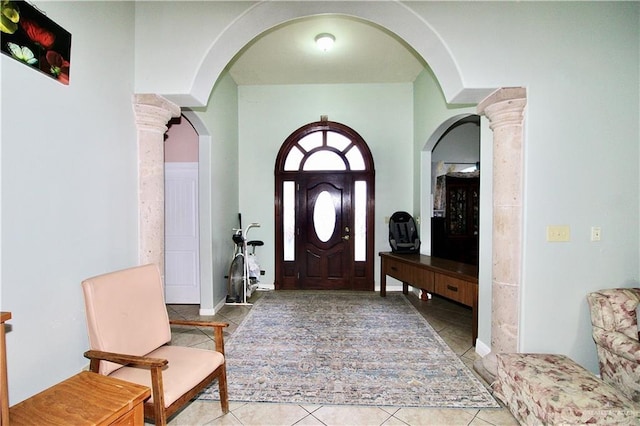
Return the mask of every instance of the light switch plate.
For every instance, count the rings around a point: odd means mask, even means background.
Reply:
[[[570,241],[570,227],[567,225],[548,225],[546,231],[547,242],[565,242]]]

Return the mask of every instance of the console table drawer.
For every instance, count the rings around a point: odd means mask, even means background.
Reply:
[[[414,286],[424,290],[431,293],[435,293],[435,280],[434,273],[435,272],[423,269],[420,269],[416,271],[415,283]]]
[[[386,273],[391,276],[401,281],[410,283],[414,281],[414,277],[413,268],[405,263],[397,261],[389,258],[386,262]]]
[[[442,274],[435,274],[435,293],[461,303],[467,306],[473,306],[473,294],[475,284],[470,282]]]

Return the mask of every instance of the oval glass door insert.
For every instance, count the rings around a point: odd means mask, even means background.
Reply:
[[[331,194],[327,191],[322,191],[317,198],[314,208],[313,217],[314,228],[317,236],[321,242],[326,242],[330,239],[334,232],[336,223],[336,213]]]

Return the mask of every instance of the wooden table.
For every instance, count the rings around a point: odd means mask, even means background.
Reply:
[[[474,345],[477,338],[478,317],[477,313],[478,293],[478,270],[476,266],[440,258],[417,254],[401,254],[389,252],[380,252],[381,266],[380,294],[383,298],[386,294],[386,276],[388,275],[403,282],[403,294],[408,294],[408,285],[419,288],[427,292],[445,297],[472,308],[472,344]]]
[[[87,425],[144,425],[144,414],[143,401],[150,397],[150,389],[140,385],[86,371],[84,371],[35,395],[13,406],[9,410],[10,425],[36,425],[40,426],[49,425],[72,425],[76,426]]]
[[[8,386],[7,371],[6,348],[6,333],[4,323],[9,320],[12,316],[11,312],[2,311],[0,314],[0,386],[0,425],[3,426],[8,425],[8,415],[9,411],[8,402]]]

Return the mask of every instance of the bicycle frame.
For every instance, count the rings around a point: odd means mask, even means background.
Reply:
[[[247,255],[248,251],[247,246],[247,236],[250,229],[256,227],[260,227],[260,223],[250,223],[243,231],[242,228],[233,228],[234,233],[232,238],[235,244],[234,253],[231,262],[230,272],[228,277],[229,281],[233,280],[232,273],[234,262],[236,262],[238,257],[242,257],[243,272],[242,273],[242,301],[228,302],[225,304],[242,305],[252,305],[247,302],[247,295],[250,283],[249,271],[249,267],[247,259]]]

